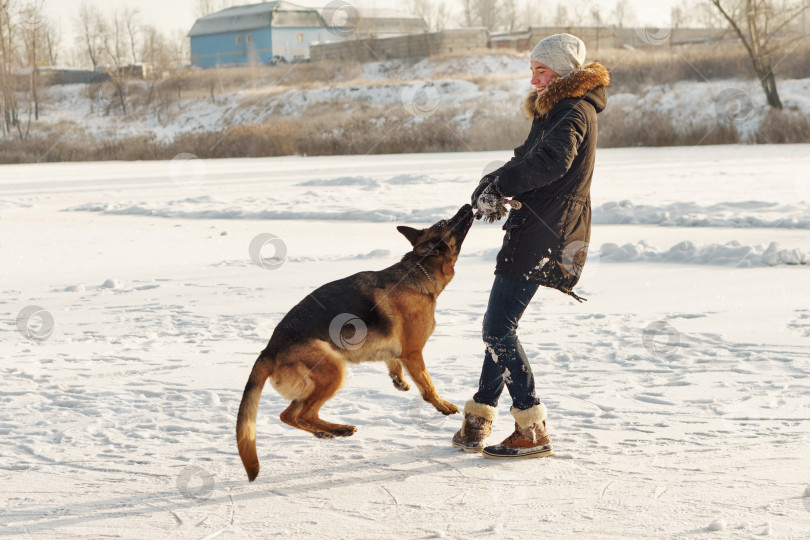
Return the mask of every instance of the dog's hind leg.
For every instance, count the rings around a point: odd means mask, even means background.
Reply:
[[[295,400],[281,413],[280,418],[284,423],[289,425],[293,427],[300,428],[297,422],[297,418],[300,413],[302,402],[298,400]]]
[[[403,377],[402,364],[398,358],[390,358],[385,361],[389,371],[389,375],[392,380],[394,387],[402,391],[408,391],[410,387]]]
[[[338,436],[349,436],[355,433],[357,427],[350,425],[336,424],[325,421],[319,418],[319,412],[324,403],[334,396],[342,385],[345,377],[345,362],[343,358],[331,351],[322,351],[318,359],[306,362],[307,377],[312,385],[312,391],[297,403],[293,402],[282,415],[282,420],[295,427],[308,431],[321,438],[330,438]]]

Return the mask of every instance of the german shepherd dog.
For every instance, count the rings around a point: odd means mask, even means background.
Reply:
[[[417,386],[423,398],[445,415],[460,412],[457,407],[439,397],[425,366],[422,351],[435,326],[436,299],[451,280],[462,243],[474,219],[471,205],[465,205],[451,219],[440,221],[426,229],[420,230],[405,226],[396,227],[414,247],[398,263],[379,271],[365,271],[321,286],[292,308],[276,327],[266,347],[255,362],[244,391],[238,414],[236,431],[239,454],[251,482],[259,473],[255,424],[261,392],[268,377],[275,391],[292,402],[279,416],[284,423],[322,438],[345,437],[355,433],[356,426],[330,423],[319,418],[319,409],[338,392],[344,381],[346,364],[370,361],[385,361],[395,388],[406,392],[410,387],[403,378],[403,366]]]

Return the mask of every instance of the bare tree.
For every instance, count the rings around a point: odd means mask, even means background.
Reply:
[[[627,20],[628,13],[629,9],[629,0],[617,0],[613,10],[612,9],[611,15],[614,22],[619,28],[622,28]]]
[[[45,52],[47,55],[49,65],[53,66],[58,64],[59,51],[61,43],[61,35],[58,29],[50,20],[46,20],[44,28],[44,42]]]
[[[704,28],[721,28],[726,26],[726,22],[714,6],[710,2],[703,0],[681,0],[678,4],[672,6],[670,13],[670,24],[671,28],[697,27]],[[733,0],[732,1],[737,2],[740,0]]]
[[[31,116],[33,112],[35,121],[39,119],[39,91],[38,69],[40,54],[44,47],[40,47],[44,39],[44,29],[46,25],[43,10],[45,0],[31,0],[20,9],[20,32],[25,51],[25,63],[28,69],[28,87],[31,97],[31,104],[29,108],[28,121],[26,132],[22,132],[20,123],[17,125],[20,138],[24,140],[28,137],[30,130]]]
[[[685,12],[681,6],[673,6],[670,11],[670,27],[675,30],[684,26],[685,18]]]
[[[102,48],[107,64],[118,68],[127,64],[126,58],[128,54],[129,47],[127,42],[126,21],[122,11],[116,9],[113,13],[110,19],[105,21],[102,27]]]
[[[137,37],[138,33],[137,20],[138,10],[130,8],[114,11],[108,19],[92,5],[82,4],[79,14],[80,39],[87,55],[96,71],[102,64],[115,97],[115,101],[120,107],[123,114],[127,115],[127,78],[131,75],[125,67],[129,62],[129,57],[137,61]]]
[[[248,3],[244,0],[196,0],[195,5],[195,17],[203,17],[229,7],[241,5]]]
[[[523,26],[518,19],[518,14],[519,8],[517,0],[503,0],[502,23],[504,30],[511,32],[515,30],[520,26]]]
[[[598,4],[594,4],[591,9],[591,16],[592,22],[595,28],[595,50],[597,54],[600,49],[601,39],[602,17],[600,8]]]
[[[85,54],[91,65],[94,71],[99,66],[102,59],[104,45],[102,39],[105,25],[102,14],[95,5],[85,2],[80,6],[75,20],[78,31],[78,39]]]
[[[570,0],[567,2],[573,10],[574,14],[574,22],[580,29],[586,25],[586,21],[591,12],[591,0]]]
[[[140,31],[138,17],[139,19],[139,9],[126,6],[121,13],[121,15],[129,45],[133,65],[138,63],[137,48],[138,35]]]
[[[172,46],[173,56],[174,62],[178,69],[185,67],[190,63],[190,42],[183,30],[177,29],[170,38],[170,42]]]
[[[218,0],[196,0],[195,5],[195,16],[199,18],[204,17],[213,13],[220,9],[221,2]]]
[[[16,7],[13,0],[0,0],[0,112],[3,135],[8,135],[18,122],[18,114],[16,96],[16,79],[14,75],[14,69],[17,55],[16,46],[16,35],[18,30],[12,14]]]
[[[440,31],[447,27],[451,20],[452,14],[447,4],[441,1],[438,6],[434,12],[434,26],[435,30]]]
[[[546,15],[548,9],[539,9],[536,3],[529,0],[521,3],[519,8],[520,12],[520,19],[524,24],[520,26],[538,26],[544,24],[547,18]]]
[[[175,66],[175,61],[170,40],[155,27],[151,25],[145,25],[140,29],[143,36],[141,47],[140,57],[144,62],[153,65],[155,76],[159,78]]]
[[[803,15],[810,5],[809,0],[776,2],[769,0],[739,0],[734,7],[731,2],[722,0],[710,0],[740,39],[751,60],[756,74],[765,93],[769,106],[776,109],[782,109],[782,104],[779,98],[773,71],[772,56],[789,42],[783,35],[792,23],[799,17]]]
[[[407,11],[412,14],[422,18],[426,23],[431,31],[441,31],[446,27],[450,19],[451,14],[446,4],[442,2],[435,3],[431,0],[407,0],[405,4]]]
[[[474,0],[473,5],[475,16],[480,25],[491,31],[500,26],[501,20],[501,14],[502,2],[498,0]]]
[[[473,5],[473,0],[462,0],[462,5],[463,25],[467,27],[471,27],[475,24],[474,20]]]
[[[507,8],[505,4],[509,0],[462,0],[462,11],[465,26],[469,27],[474,26],[482,26],[491,31],[504,28],[506,27],[504,13]]]
[[[569,24],[570,20],[567,6],[561,3],[556,5],[557,7],[554,18],[554,26],[566,26]]]
[[[104,31],[102,35],[103,49],[107,62],[106,71],[123,114],[127,116],[127,72],[123,69],[126,64],[127,48],[127,24],[123,12],[116,10],[108,23],[103,26]]]
[[[720,28],[727,27],[727,22],[716,8],[711,1],[702,1],[696,0],[694,7],[689,0],[683,0],[681,5],[685,12],[689,12],[690,8],[694,20],[697,26],[708,28]],[[741,0],[731,0],[737,3]]]
[[[142,47],[140,55],[144,62],[152,66],[151,76],[149,78],[150,86],[145,105],[150,106],[155,98],[157,102],[155,109],[158,121],[162,121],[162,114],[166,111],[169,101],[167,94],[164,88],[158,86],[159,81],[169,74],[174,64],[171,45],[169,41],[158,29],[150,25],[144,25],[141,30],[143,36]]]

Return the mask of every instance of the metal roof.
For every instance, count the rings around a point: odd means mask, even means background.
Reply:
[[[282,1],[273,1],[255,4],[231,7],[201,18],[197,19],[192,28],[187,35],[191,37],[204,35],[239,32],[272,27],[325,27],[323,20],[317,10],[300,6]]]
[[[372,8],[358,7],[356,9],[360,17],[364,17],[378,19],[417,19],[422,20],[422,17],[402,11],[394,9],[382,8]]]
[[[430,29],[422,17],[390,9],[358,8],[359,19],[356,30],[356,37],[375,35],[380,36],[387,35],[402,35],[426,32]]]

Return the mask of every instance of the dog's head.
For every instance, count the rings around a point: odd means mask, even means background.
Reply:
[[[452,269],[458,257],[463,242],[474,220],[472,207],[468,204],[461,207],[454,217],[440,221],[426,229],[417,229],[406,226],[398,226],[397,230],[405,236],[413,247],[413,252],[421,262],[436,262],[438,266],[442,268],[443,273],[452,275]]]

